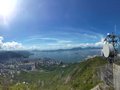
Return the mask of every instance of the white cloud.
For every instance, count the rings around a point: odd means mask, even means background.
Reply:
[[[36,49],[45,50],[58,49],[68,49],[76,47],[80,47],[84,48],[91,47],[102,47],[103,45],[103,40],[105,39],[101,38],[102,39],[98,42],[94,43],[79,43],[81,42],[77,43],[74,43],[74,41],[66,40],[64,40],[56,39],[56,42],[52,43],[53,42],[45,44],[44,45],[40,44],[36,45],[36,44],[31,46],[29,49]],[[46,38],[49,39],[51,38]]]
[[[49,44],[46,46],[48,50],[49,49],[67,49],[77,47],[87,48],[88,47],[102,47],[103,45],[103,38],[101,38],[101,41],[94,43],[74,43],[70,41],[62,41],[64,42],[61,41],[57,43],[53,43]]]
[[[19,50],[24,49],[23,45],[20,43],[14,41],[10,42],[3,42],[4,39],[1,35],[0,37],[0,49],[3,50]]]
[[[22,44],[14,41],[10,42],[3,43],[2,48],[2,49],[7,50],[19,50],[23,49],[23,48]]]
[[[55,38],[43,37],[35,36],[37,37],[31,37],[26,40],[23,41],[25,42],[29,42],[37,40],[42,40],[46,41],[47,40],[58,41],[60,39]]]
[[[67,43],[71,43],[73,41],[60,39],[56,38],[46,37],[42,37],[36,36],[38,37],[27,38],[29,39],[25,40],[25,42],[29,42],[33,41],[38,40],[51,41],[55,41],[57,43],[62,44]]]
[[[73,28],[69,27],[67,28],[53,28],[58,31],[56,33],[53,29],[51,32],[43,34],[39,34],[41,35],[37,34],[37,35],[28,37],[24,40],[22,42],[26,43],[27,46],[25,47],[28,49],[56,49],[65,48],[80,47],[101,47],[103,44],[103,42],[99,40],[102,38],[103,38],[104,35],[103,34],[94,32],[92,29],[86,30],[87,29]],[[63,32],[64,29],[64,34]]]
[[[3,41],[4,38],[1,36],[0,37],[0,41]]]
[[[102,37],[101,41],[94,43],[81,43],[74,46],[85,48],[88,47],[102,47],[103,45],[103,39]]]
[[[57,43],[61,44],[65,44],[70,43],[73,41],[67,40],[58,40]]]
[[[86,34],[82,34],[80,35],[86,38],[90,38],[95,39],[99,38],[95,35],[92,35],[88,34],[84,33]]]

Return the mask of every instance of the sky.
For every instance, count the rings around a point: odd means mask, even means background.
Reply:
[[[101,46],[102,44],[103,38],[108,34],[106,33],[110,33],[114,32],[119,35],[120,33],[119,28],[120,30],[120,0],[9,0],[5,0],[5,2],[2,1],[4,0],[0,0],[1,5],[0,6],[0,45],[1,49],[10,50],[15,49],[38,49],[42,50],[53,49],[60,49],[78,47],[88,47],[92,46],[94,47]],[[115,29],[115,24],[116,26],[116,32]]]

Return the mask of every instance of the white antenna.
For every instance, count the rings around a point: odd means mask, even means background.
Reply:
[[[115,61],[115,57],[117,57],[118,53],[118,49],[115,47],[118,46],[118,36],[116,36],[113,32],[112,34],[108,34],[106,37],[104,41],[108,43],[105,43],[103,46],[102,52],[105,58],[106,57],[109,61],[111,63],[113,63]],[[115,27],[116,27],[116,26],[115,25]],[[116,29],[115,28],[115,30],[116,30]]]

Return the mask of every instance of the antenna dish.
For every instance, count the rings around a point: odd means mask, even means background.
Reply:
[[[112,44],[105,44],[103,47],[103,51],[102,49],[103,54],[106,58],[111,57],[115,55],[115,50]]]
[[[106,38],[104,39],[104,43],[102,51],[102,54],[105,58],[106,56],[106,60],[107,58],[111,64],[112,63],[115,62],[115,58],[117,58],[119,52],[117,51],[119,51],[118,46],[119,48],[120,37],[116,35],[113,33],[111,34],[107,34]]]

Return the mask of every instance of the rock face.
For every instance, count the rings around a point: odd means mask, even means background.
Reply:
[[[114,64],[108,64],[100,68],[100,75],[99,75],[102,82],[103,80],[104,84],[109,86],[113,88],[115,89],[113,90],[120,90],[120,65],[118,64],[112,63]],[[96,85],[98,86],[94,87],[98,89],[92,89],[95,90],[99,90],[100,86],[101,85]],[[104,90],[103,88],[102,90]],[[101,89],[100,88],[100,90],[101,90]],[[110,90],[111,90],[111,89],[110,88]]]
[[[116,90],[120,90],[120,65],[114,64],[113,65],[113,77],[114,89]]]
[[[111,87],[103,83],[98,84],[97,86],[90,90],[111,90]]]
[[[100,68],[100,77],[101,81],[103,81],[106,85],[113,86],[113,65],[112,64],[108,64]]]
[[[113,65],[111,64],[107,64],[104,66],[100,67],[100,71],[99,76],[100,80],[103,81],[103,82],[99,84],[92,89],[90,90],[114,90],[113,87]],[[119,88],[118,90],[120,90]]]

